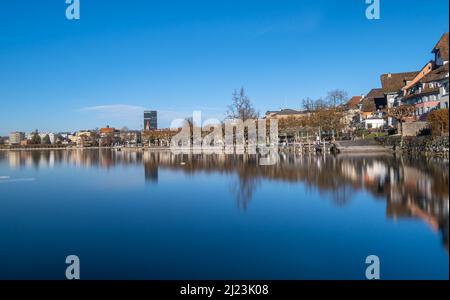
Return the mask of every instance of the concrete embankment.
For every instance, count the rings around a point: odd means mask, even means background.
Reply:
[[[342,153],[362,153],[389,152],[393,152],[393,146],[388,146],[382,145],[371,138],[370,140],[366,140],[344,141],[336,141],[335,143],[338,150]]]

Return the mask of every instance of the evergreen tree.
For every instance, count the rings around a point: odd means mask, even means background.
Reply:
[[[42,140],[42,144],[46,145],[50,145],[51,143],[49,135],[47,133],[47,136],[46,134]]]
[[[32,144],[36,145],[41,144],[41,139],[39,135],[38,130],[35,130],[32,136],[31,140],[31,144]]]

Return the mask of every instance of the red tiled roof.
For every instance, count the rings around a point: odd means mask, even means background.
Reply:
[[[101,128],[100,130],[100,133],[106,134],[109,133],[114,133],[115,129],[114,128],[110,128],[109,127],[105,128]]]
[[[346,105],[348,109],[352,109],[357,108],[360,103],[362,99],[362,96],[353,96],[346,104]]]

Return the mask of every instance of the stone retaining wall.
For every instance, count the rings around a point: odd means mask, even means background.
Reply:
[[[422,129],[428,128],[429,126],[427,122],[406,122],[408,123],[403,123],[403,136],[406,137],[414,137],[418,135]]]
[[[427,155],[448,156],[449,152],[449,136],[448,135],[435,137],[430,136],[408,137],[403,137],[403,146],[401,150],[405,153],[412,154],[423,154]],[[400,150],[400,136],[391,136],[377,139],[380,143],[386,146],[395,146],[396,150]]]

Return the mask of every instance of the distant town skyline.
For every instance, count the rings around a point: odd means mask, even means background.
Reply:
[[[72,131],[109,126],[118,128],[143,129],[142,115],[145,110],[158,110],[158,127],[168,127],[173,119],[190,117],[195,109],[202,111],[204,118],[223,119],[234,89],[243,87],[260,113],[281,108],[301,108],[301,98],[316,98],[326,96],[327,91],[338,88],[347,91],[350,96],[368,93],[373,88],[380,87],[380,74],[421,70],[425,61],[432,60],[431,49],[444,32],[448,31],[448,2],[443,0],[417,1],[381,1],[381,20],[367,20],[365,16],[365,0],[337,1],[174,1],[169,4],[151,1],[137,1],[133,4],[90,0],[82,1],[81,20],[69,21],[64,17],[65,1],[53,2],[36,1],[29,3],[3,1],[0,5],[0,135],[6,136],[13,131],[29,132],[36,129],[46,132]]]

